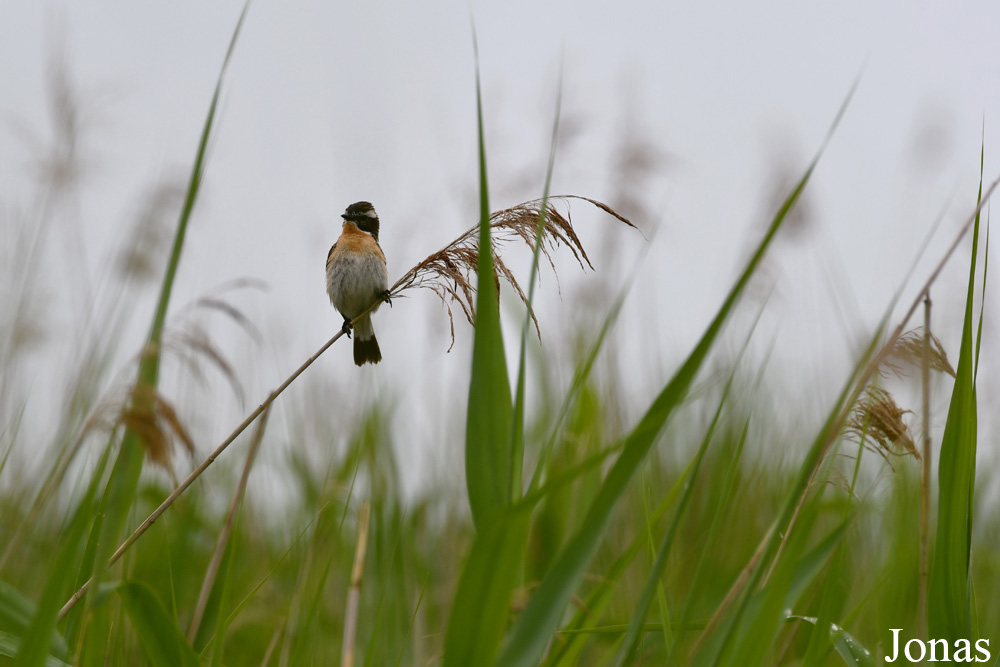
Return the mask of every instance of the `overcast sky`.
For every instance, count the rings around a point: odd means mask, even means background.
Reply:
[[[173,302],[177,307],[236,277],[261,278],[270,289],[232,297],[265,334],[257,348],[230,330],[217,333],[234,350],[249,404],[255,404],[334,332],[341,320],[328,303],[321,267],[346,205],[365,198],[378,208],[391,280],[475,222],[476,141],[472,25],[478,36],[494,210],[541,195],[551,122],[562,70],[564,135],[555,167],[554,191],[588,196],[631,209],[649,241],[624,229],[608,235],[613,222],[574,203],[572,211],[597,272],[581,274],[570,261],[560,263],[561,300],[551,275],[543,276],[543,330],[562,331],[582,293],[612,294],[643,256],[623,323],[624,364],[638,377],[634,409],[641,410],[703,331],[774,206],[777,185],[797,178],[815,153],[854,80],[860,86],[807,191],[804,228],[779,243],[766,275],[774,289],[760,335],[765,347],[776,342],[775,366],[798,389],[815,387],[817,409],[834,393],[859,336],[876,325],[948,197],[955,196],[916,279],[921,283],[974,203],[983,123],[987,182],[1000,171],[1000,6],[991,2],[701,2],[258,2],[251,5],[225,85],[202,197],[195,211]],[[0,31],[0,207],[6,256],[39,188],[32,164],[53,139],[47,81],[54,64],[65,62],[83,114],[80,150],[85,169],[72,206],[64,207],[49,249],[45,307],[52,331],[71,330],[155,186],[186,180],[225,50],[243,3],[181,1],[169,3],[7,2]],[[429,409],[431,440],[462,399],[472,330],[456,320],[457,344],[448,355],[447,323],[431,294],[416,294],[374,318],[385,361],[376,367],[354,368],[347,345],[337,345],[310,371],[330,402],[353,406],[388,388],[404,425]],[[967,258],[959,257],[934,294],[943,338],[957,354],[955,315],[962,311]],[[642,148],[656,159],[625,203],[619,165],[623,143]],[[204,419],[204,439],[218,440],[241,410],[233,405],[222,419]],[[140,347],[156,292],[150,289],[146,304],[123,360]],[[36,353],[44,361],[71,354],[60,333]],[[35,412],[47,397],[30,396]]]

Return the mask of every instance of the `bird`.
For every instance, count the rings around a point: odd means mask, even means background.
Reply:
[[[386,259],[378,241],[379,233],[379,218],[372,204],[366,201],[360,201],[349,205],[341,216],[344,220],[341,234],[328,253],[326,264],[326,287],[332,304],[345,319],[341,330],[351,338],[352,320],[375,304],[387,303],[391,306]],[[369,312],[353,326],[354,363],[360,367],[366,363],[377,364],[382,359]]]

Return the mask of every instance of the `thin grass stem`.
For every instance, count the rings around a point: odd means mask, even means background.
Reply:
[[[238,511],[242,503],[249,476],[265,431],[270,409],[269,405],[261,417],[254,434],[240,480],[235,491],[222,529],[205,575],[188,633],[188,641],[193,644],[196,637],[225,553]]]
[[[354,643],[357,627],[357,620],[360,595],[360,587],[362,582],[369,527],[370,504],[366,500],[362,506],[359,522],[358,535],[351,578],[351,586],[348,596],[344,627],[342,655],[341,667],[353,667],[354,661]]]

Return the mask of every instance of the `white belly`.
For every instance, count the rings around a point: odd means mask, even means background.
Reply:
[[[352,319],[369,307],[374,302],[380,303],[382,293],[388,288],[388,278],[386,265],[373,256],[362,257],[354,253],[343,253],[336,257],[327,272],[327,290],[332,303],[341,314]]]

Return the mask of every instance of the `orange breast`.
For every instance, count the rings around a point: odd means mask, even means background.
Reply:
[[[369,234],[360,230],[351,221],[344,224],[342,233],[328,258],[328,263],[335,261],[337,255],[343,252],[366,254],[373,254],[385,263],[384,254],[375,239]]]

